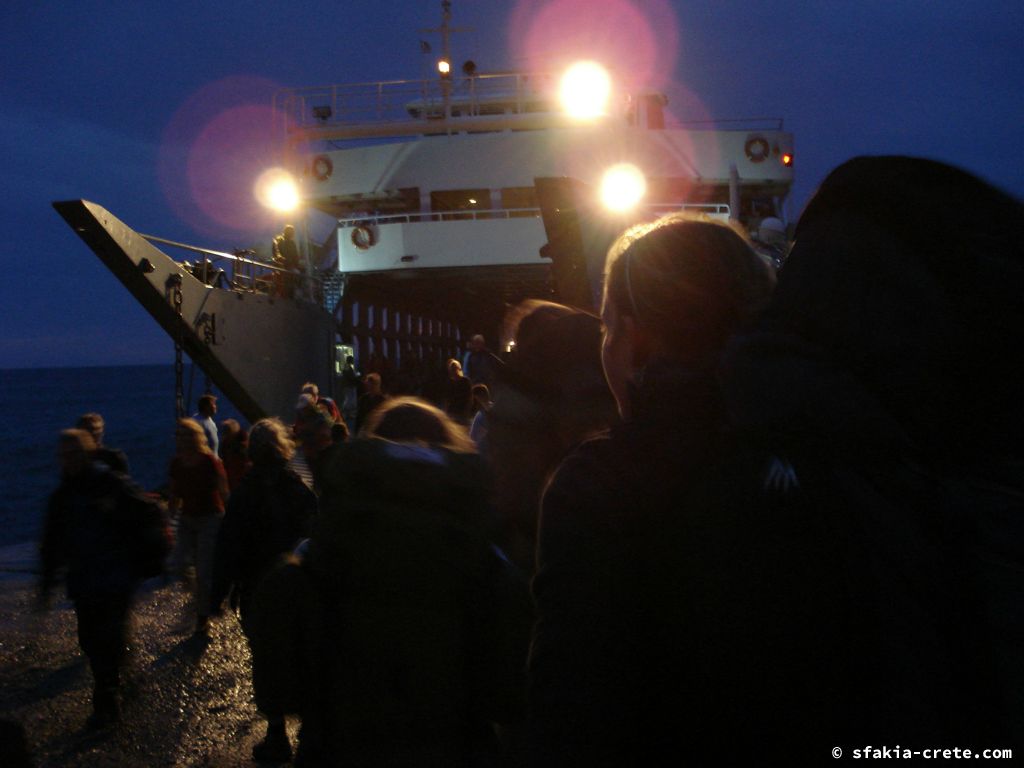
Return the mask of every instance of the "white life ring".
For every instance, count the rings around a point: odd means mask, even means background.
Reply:
[[[756,136],[749,139],[746,143],[744,148],[746,155],[751,162],[759,163],[765,160],[769,155],[771,150],[768,142],[764,137]]]

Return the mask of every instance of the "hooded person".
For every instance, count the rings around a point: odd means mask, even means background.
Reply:
[[[287,467],[296,449],[284,424],[276,418],[258,420],[250,432],[250,452],[252,467],[228,501],[223,522],[218,532],[215,550],[211,599],[211,614],[218,614],[225,599],[232,590],[237,601],[242,628],[253,647],[251,617],[253,596],[260,581],[284,556],[290,554],[302,539],[308,537],[317,508],[316,497],[299,476]],[[284,714],[268,707],[260,709],[268,721],[266,737],[253,748],[253,759],[287,762],[292,755],[285,727]],[[257,702],[262,704],[266,698],[262,694],[265,661],[257,651],[252,654],[253,685]]]
[[[857,618],[833,650],[849,667],[848,717],[841,727],[854,738],[875,742],[1024,744],[1024,536],[1024,455],[1022,451],[1024,367],[1014,361],[1024,348],[1024,250],[1024,205],[965,171],[934,161],[905,157],[858,157],[833,170],[812,198],[796,229],[795,244],[779,276],[778,289],[756,332],[734,341],[722,375],[736,430],[774,460],[774,477],[764,481],[784,490],[781,511],[807,506],[831,531],[837,576],[845,591],[835,594]]]
[[[505,336],[515,341],[507,364],[499,368],[493,392],[496,401],[488,412],[488,440],[482,452],[489,461],[494,477],[494,505],[499,524],[498,541],[516,564],[529,574],[533,571],[538,515],[542,491],[555,467],[574,446],[617,422],[616,406],[601,369],[600,351],[601,325],[597,316],[568,306],[540,300],[527,300],[512,308],[505,317]]]
[[[494,753],[492,724],[522,717],[525,656],[530,624],[529,595],[525,582],[517,582],[486,538],[487,483],[485,470],[463,428],[438,409],[414,398],[393,398],[372,412],[360,438],[337,447],[328,458],[319,518],[301,561],[267,577],[257,596],[257,629],[254,650],[272,659],[268,706],[302,715],[298,760],[308,765],[464,766],[474,755]]]

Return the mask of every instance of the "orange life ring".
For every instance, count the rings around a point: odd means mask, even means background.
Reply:
[[[746,155],[751,162],[759,163],[767,159],[770,154],[771,149],[767,140],[759,135],[748,139],[744,148]]]
[[[360,250],[366,250],[373,246],[376,241],[373,231],[367,226],[360,225],[354,228],[351,235],[351,241],[356,248]]]
[[[311,170],[314,177],[319,181],[324,181],[332,175],[333,171],[333,163],[330,157],[326,155],[318,155],[312,160]]]

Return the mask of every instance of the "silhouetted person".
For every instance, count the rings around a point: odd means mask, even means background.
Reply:
[[[286,427],[278,419],[264,419],[255,424],[250,433],[250,453],[253,463],[252,468],[228,502],[226,513],[218,534],[215,556],[211,611],[217,612],[230,590],[234,588],[243,629],[252,646],[251,608],[253,596],[260,581],[282,556],[290,553],[300,541],[309,535],[317,507],[316,496],[287,465],[296,449]],[[253,682],[256,701],[268,723],[266,736],[253,750],[254,760],[284,762],[291,760],[291,749],[285,729],[284,712],[277,711],[262,693],[265,658],[253,653]]]
[[[480,334],[474,334],[468,342],[468,350],[463,359],[462,364],[463,373],[475,384],[483,384],[489,387],[493,386],[497,374],[502,365],[502,361],[487,348],[484,336]]]
[[[357,433],[362,430],[370,414],[386,400],[387,396],[382,392],[381,377],[376,373],[370,373],[364,378],[365,392],[358,398]]]
[[[248,456],[248,432],[234,419],[226,419],[220,423],[224,433],[220,440],[220,456],[227,476],[229,492],[233,492],[239,484],[251,465]]]
[[[767,301],[774,283],[769,266],[727,225],[675,216],[629,230],[613,246],[608,257],[603,306],[602,366],[623,421],[604,436],[586,442],[561,463],[544,493],[533,588],[538,614],[530,658],[531,759],[535,765],[655,765],[670,755],[700,763],[743,752],[742,746],[773,736],[759,719],[769,707],[797,702],[805,680],[787,665],[791,688],[778,689],[772,664],[788,661],[788,644],[799,645],[805,626],[790,637],[785,622],[764,619],[759,603],[768,587],[755,554],[765,544],[743,530],[744,506],[704,489],[719,462],[724,415],[716,381],[717,362],[728,337],[751,321]]]
[[[480,453],[486,456],[486,440],[489,427],[488,414],[493,404],[491,398],[489,388],[483,384],[474,384],[472,388],[473,408],[473,414],[469,429],[470,436]]]
[[[357,423],[359,390],[362,385],[362,378],[355,365],[355,358],[349,354],[346,358],[341,376],[342,398],[341,409],[342,415],[347,424],[355,430]],[[413,359],[411,354],[408,359]]]
[[[219,434],[217,425],[213,418],[217,412],[217,398],[211,394],[204,394],[197,400],[197,412],[190,418],[202,427],[206,439],[207,445],[213,454],[219,456]]]
[[[66,567],[66,590],[73,604],[78,624],[79,644],[88,659],[94,677],[93,710],[86,725],[91,728],[103,727],[120,720],[120,671],[127,641],[127,621],[133,594],[141,580],[138,568],[139,529],[132,500],[136,492],[123,476],[94,460],[95,443],[90,433],[79,429],[61,431],[59,442],[61,484],[49,499],[40,551],[41,563],[40,604],[46,606],[59,568]]]
[[[472,415],[473,401],[471,380],[463,374],[462,367],[458,360],[452,358],[447,361],[446,368],[448,377],[447,386],[447,393],[445,403],[445,412],[463,426],[468,427]]]
[[[268,575],[257,594],[258,641],[276,662],[268,665],[280,706],[294,705],[302,716],[298,761],[311,765],[463,766],[497,753],[492,724],[522,718],[524,664],[530,616],[526,582],[516,579],[490,546],[484,533],[487,498],[483,468],[464,430],[431,405],[411,398],[396,398],[381,405],[365,424],[363,437],[345,444],[332,454],[318,521],[302,562]]]
[[[288,271],[280,274],[280,295],[289,298],[294,296],[301,279],[300,272],[302,268],[302,262],[297,241],[295,237],[295,226],[288,224],[283,227],[282,233],[274,238],[272,246],[274,260],[277,265]]]
[[[93,438],[96,448],[93,454],[95,460],[102,462],[113,471],[125,474],[130,474],[128,461],[124,452],[104,445],[105,425],[103,417],[99,413],[92,412],[81,415],[76,423],[76,428],[88,431]]]
[[[557,464],[580,442],[602,431],[618,420],[615,403],[602,372],[600,354],[600,320],[595,316],[570,307],[531,299],[510,310],[505,321],[507,337],[515,340],[514,351],[500,373],[494,388],[495,402],[487,415],[488,437],[484,452],[495,476],[494,503],[501,528],[498,541],[516,563],[528,573],[532,574],[541,494]]]
[[[175,433],[176,451],[169,468],[169,509],[173,512],[180,509],[177,532],[176,566],[182,571],[187,561],[194,563],[193,607],[196,612],[195,633],[200,636],[207,635],[214,548],[218,530],[224,515],[225,502],[229,494],[227,479],[222,462],[209,448],[202,428],[192,419],[178,419]]]
[[[325,411],[333,421],[335,425],[332,438],[336,442],[341,442],[347,439],[349,432],[347,423],[334,399],[321,394],[317,385],[312,382],[308,382],[303,385],[301,392],[310,395],[315,406]]]
[[[779,490],[773,517],[819,528],[831,568],[822,568],[816,584],[839,582],[832,599],[851,614],[848,626],[835,632],[828,653],[850,671],[833,693],[848,706],[818,741],[841,743],[836,734],[871,734],[873,742],[1024,745],[1024,514],[1024,471],[1021,351],[1024,347],[1023,204],[968,173],[938,162],[906,157],[859,157],[841,165],[826,178],[801,217],[776,292],[755,333],[735,341],[724,375],[734,426],[750,443],[786,460],[771,480]]]

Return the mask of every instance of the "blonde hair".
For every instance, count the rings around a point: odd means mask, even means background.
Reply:
[[[192,441],[191,450],[197,453],[212,454],[204,431],[200,425],[192,419],[188,418],[182,418],[177,420],[176,429],[176,434],[181,434],[187,432]]]
[[[255,423],[249,433],[249,456],[255,464],[261,464],[275,462],[286,462],[293,457],[295,450],[295,444],[289,434],[288,428],[277,418],[266,418]]]
[[[366,437],[378,437],[395,442],[412,443],[443,448],[460,453],[475,453],[476,449],[466,430],[439,409],[416,397],[397,397],[389,400],[372,411],[362,432]]]
[[[775,284],[774,273],[741,233],[726,224],[685,214],[671,214],[654,222],[633,227],[621,235],[608,252],[605,275],[605,301],[611,301],[620,315],[631,317],[647,334],[655,351],[667,357],[693,361],[716,354],[732,334],[752,321],[767,304]]]

